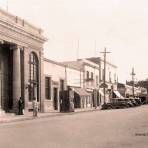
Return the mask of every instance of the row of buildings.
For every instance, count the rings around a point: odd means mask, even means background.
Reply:
[[[104,89],[99,86],[103,83],[103,75],[102,60],[101,58],[93,57],[94,58],[84,59],[79,59],[76,61],[68,61],[59,63],[48,59],[44,59],[44,66],[45,88],[45,94],[44,111],[55,110],[61,110],[60,106],[62,106],[63,98],[61,94],[65,91],[70,89],[70,90],[74,91],[74,100],[73,100],[75,109],[76,108],[80,108],[95,107],[99,106],[104,103],[104,95],[103,90]],[[106,80],[108,87],[106,90],[106,101],[109,101],[109,98],[112,97],[113,91],[118,89],[117,88],[117,80],[116,69],[117,67],[107,62],[107,78]]]
[[[86,59],[79,59],[75,61],[58,62],[47,59],[44,58],[44,50],[43,46],[47,39],[43,35],[42,29],[36,27],[24,20],[5,11],[0,9],[0,108],[1,112],[17,112],[17,104],[20,97],[23,99],[25,112],[32,111],[32,101],[35,97],[39,103],[39,108],[41,112],[49,112],[55,110],[60,112],[67,102],[67,96],[63,94],[71,90],[75,93],[71,94],[73,97],[74,107],[78,108],[97,107],[104,103],[104,93],[101,84],[103,84],[104,67],[103,66],[104,61],[99,57],[94,57]],[[106,91],[106,102],[115,95],[116,97],[120,97],[117,88],[117,67],[111,63],[107,62],[106,67],[106,82],[107,86]]]

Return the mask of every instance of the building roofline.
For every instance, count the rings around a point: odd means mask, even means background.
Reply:
[[[101,61],[101,62],[105,62],[104,61],[101,57],[90,57],[91,58],[85,58],[88,60],[92,62],[97,64],[94,60],[93,62],[92,59],[97,59],[98,58],[99,62],[98,60],[98,65],[99,63]],[[106,63],[115,68],[117,68],[117,66],[107,61],[106,62]]]
[[[106,63],[115,68],[119,68],[115,65],[110,63],[111,62],[106,61]],[[99,59],[103,62],[105,61],[101,58]]]
[[[69,65],[64,64],[60,62],[54,61],[50,59],[44,58],[44,61],[58,65],[63,67],[73,69],[79,71],[80,71],[80,69],[72,67]]]
[[[37,27],[24,19],[21,18],[17,16],[12,14],[13,13],[8,12],[5,10],[1,8],[0,9],[0,16],[1,16],[0,20],[4,22],[12,25],[28,33],[30,33],[37,36],[41,38],[45,41],[47,41],[47,38],[43,37],[43,30],[39,27]]]
[[[94,68],[99,69],[101,67],[99,65],[94,62],[91,61],[87,59],[78,59],[78,62],[80,60],[81,61],[86,65],[90,66]],[[87,61],[88,61],[88,62],[87,63]],[[92,64],[92,65],[91,66],[91,64]]]
[[[59,62],[51,60],[51,59],[44,58],[44,61],[54,64],[64,67],[65,67],[67,66]]]

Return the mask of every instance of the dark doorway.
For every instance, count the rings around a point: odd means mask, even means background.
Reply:
[[[11,112],[13,108],[13,86],[12,88],[13,82],[13,50],[10,50],[11,45],[7,43],[3,43],[5,44],[0,44],[0,83],[1,87],[0,85],[1,91],[0,89],[1,94],[0,92],[0,97],[2,108],[3,109],[7,112]]]
[[[54,105],[54,110],[57,110],[58,108],[58,96],[57,92],[58,94],[58,89],[57,88],[53,88],[53,99],[54,103],[53,101]]]

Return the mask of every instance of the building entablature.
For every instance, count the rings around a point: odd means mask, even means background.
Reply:
[[[42,50],[43,48],[43,43],[47,40],[42,34],[42,30],[30,24],[22,19],[21,19],[16,16],[9,14],[11,13],[5,12],[6,11],[0,9],[0,40],[3,40],[12,43],[14,43],[21,46],[38,49]]]

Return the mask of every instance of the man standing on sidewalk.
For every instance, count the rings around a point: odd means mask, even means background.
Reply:
[[[20,98],[18,101],[18,115],[23,115],[23,101],[21,97]]]

